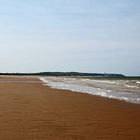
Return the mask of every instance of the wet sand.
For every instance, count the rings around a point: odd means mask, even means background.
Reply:
[[[68,91],[51,89],[49,87],[42,85],[41,81],[34,77],[0,77],[0,140],[97,140],[103,140],[107,139],[114,140],[140,140],[140,105],[132,104],[127,103],[100,97],[98,97],[86,94],[76,93]]]

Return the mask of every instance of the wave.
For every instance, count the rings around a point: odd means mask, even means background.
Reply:
[[[43,81],[45,85],[49,86],[52,88],[59,89],[63,89],[77,92],[86,93],[93,95],[95,95],[109,98],[116,99],[132,103],[140,104],[140,85],[138,84],[140,81],[130,80],[98,80],[81,78],[77,78],[61,77],[40,77],[40,81],[41,79]]]

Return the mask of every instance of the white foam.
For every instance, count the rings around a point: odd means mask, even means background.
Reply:
[[[131,88],[138,88],[140,87],[129,85],[125,85],[126,87]]]
[[[140,81],[136,81],[137,84],[140,84]]]
[[[86,93],[93,95],[95,95],[105,97],[122,100],[125,101],[129,102],[134,103],[140,104],[140,88],[135,88],[134,89],[135,85],[131,85],[132,84],[132,80],[131,82],[127,81],[120,81],[122,80],[114,81],[96,80],[88,79],[76,78],[58,77],[40,77],[40,81],[41,80],[46,84],[52,88],[69,90],[77,92]],[[126,85],[127,82],[127,87]],[[130,83],[130,86],[129,84]]]

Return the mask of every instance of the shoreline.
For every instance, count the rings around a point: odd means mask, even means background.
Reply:
[[[90,96],[94,96],[98,98],[98,97],[100,98],[104,98],[106,100],[111,100],[119,102],[123,102],[123,103],[136,105],[140,106],[140,104],[134,103],[135,102],[131,102],[124,100],[117,99],[115,98],[111,98],[107,97],[94,94],[95,95],[88,93],[83,92],[68,90],[69,89],[64,89],[54,88],[50,86],[46,85],[48,84],[46,83],[42,80],[41,81],[42,76],[27,76],[21,75],[23,76],[8,75],[3,75],[1,76],[0,77],[1,78],[6,79],[12,78],[12,81],[6,80],[3,81],[0,79],[0,82],[4,82],[8,83],[12,82],[13,83],[37,83],[42,84],[42,85],[55,90],[59,90],[60,92],[63,91],[70,92],[78,94],[86,94]],[[31,81],[31,79],[36,79],[36,81]],[[22,80],[23,78],[27,79],[23,81]]]
[[[6,81],[10,80],[10,82],[0,82],[0,139],[7,140],[12,139],[16,140],[20,139],[26,140],[30,140],[34,139],[39,140],[43,140],[47,139],[52,140],[81,140],[104,139],[118,140],[129,139],[140,139],[140,105],[136,104],[132,104],[114,99],[110,99],[98,96],[95,96],[87,94],[69,91],[66,90],[52,89],[47,86],[44,86],[42,81],[41,81],[36,77],[19,77],[8,77],[0,78],[0,81],[4,80]],[[22,82],[13,82],[18,80]],[[30,82],[23,82],[28,81]]]
[[[135,88],[139,88],[139,90],[129,89],[126,90],[126,86],[128,87],[129,85],[125,83],[124,85],[124,83],[119,87],[117,87],[118,85],[118,83],[116,84],[116,81],[112,81],[106,80],[105,81],[92,79],[93,80],[89,81],[90,80],[91,79],[87,79],[88,81],[85,82],[83,82],[83,78],[80,78],[82,79],[78,81],[77,77],[76,80],[70,79],[70,77],[66,78],[65,76],[64,79],[61,77],[39,77],[40,80],[43,81],[44,85],[46,85],[50,87],[50,88],[70,91],[78,93],[81,93],[96,96],[110,99],[114,99],[119,101],[123,101],[129,103],[135,104],[139,104],[140,106],[140,95],[139,93],[140,88],[138,87]],[[104,88],[107,86],[102,85],[105,84],[109,86],[107,88]],[[111,84],[113,83],[115,85],[108,85],[111,83]],[[122,90],[121,87],[122,85],[124,86]],[[99,84],[101,83],[99,82],[104,83],[101,85]],[[90,86],[89,82],[92,84]],[[113,86],[115,86],[112,88],[110,88]],[[131,87],[133,86],[131,85],[130,85]],[[116,89],[114,88],[116,86]],[[131,94],[131,95],[128,94],[132,93]],[[93,83],[94,81],[94,85]]]

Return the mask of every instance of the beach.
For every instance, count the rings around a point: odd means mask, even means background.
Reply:
[[[28,77],[20,76],[22,77],[14,76],[1,76],[0,79],[0,140],[97,140],[126,140],[140,140],[140,105],[136,104],[126,103],[127,102],[112,99],[104,98],[87,94],[74,92],[63,90],[52,89],[47,86],[43,85],[42,81],[40,81],[38,77]]]

